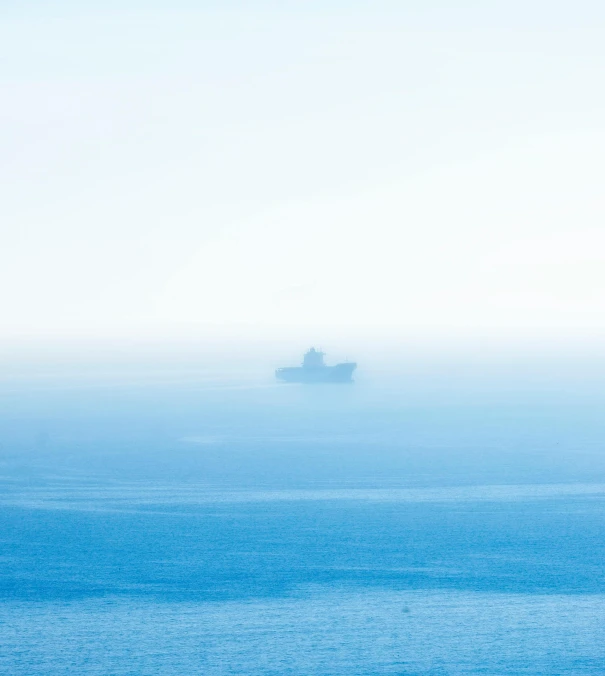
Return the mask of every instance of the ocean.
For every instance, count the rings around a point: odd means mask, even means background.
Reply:
[[[270,373],[228,378],[168,370],[143,377],[103,376],[5,378],[0,385],[0,673],[12,676],[226,674],[359,675],[388,674],[605,674],[605,387],[597,377],[583,381],[555,371],[534,380],[520,368],[503,376],[477,376],[470,385],[455,369],[437,376],[415,371],[402,376],[360,373],[354,385],[289,385],[273,383]]]

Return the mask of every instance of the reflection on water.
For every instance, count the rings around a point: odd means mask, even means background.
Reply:
[[[209,603],[152,603],[135,600],[108,599],[57,604],[42,603],[0,606],[3,646],[0,652],[0,670],[15,676],[51,674],[159,674],[292,674],[319,675],[382,674],[602,674],[605,661],[604,595],[525,595],[440,591],[394,591],[304,587],[285,598]]]

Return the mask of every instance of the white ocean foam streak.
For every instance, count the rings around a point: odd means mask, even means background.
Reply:
[[[274,490],[270,489],[252,490],[218,488],[205,484],[149,484],[135,483],[79,486],[59,483],[52,485],[17,487],[0,497],[0,504],[35,509],[72,509],[86,511],[129,511],[161,509],[169,507],[233,503],[255,503],[343,501],[377,503],[504,503],[564,498],[605,499],[605,484],[599,483],[534,484],[459,486],[415,488],[332,488]]]

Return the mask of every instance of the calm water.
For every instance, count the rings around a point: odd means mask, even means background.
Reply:
[[[276,386],[262,379],[225,383],[193,378],[139,382],[5,381],[0,390],[0,673],[14,675],[105,674],[605,674],[605,388],[567,383],[512,388],[499,383],[464,389],[448,382],[394,384],[378,380],[331,388]]]

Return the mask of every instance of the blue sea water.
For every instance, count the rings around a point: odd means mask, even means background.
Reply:
[[[0,673],[13,676],[217,674],[604,674],[605,666],[605,387],[564,381],[514,386],[485,382],[470,389],[459,383],[360,378],[353,386],[279,386],[262,377],[228,381],[188,378],[8,381],[0,385]]]

